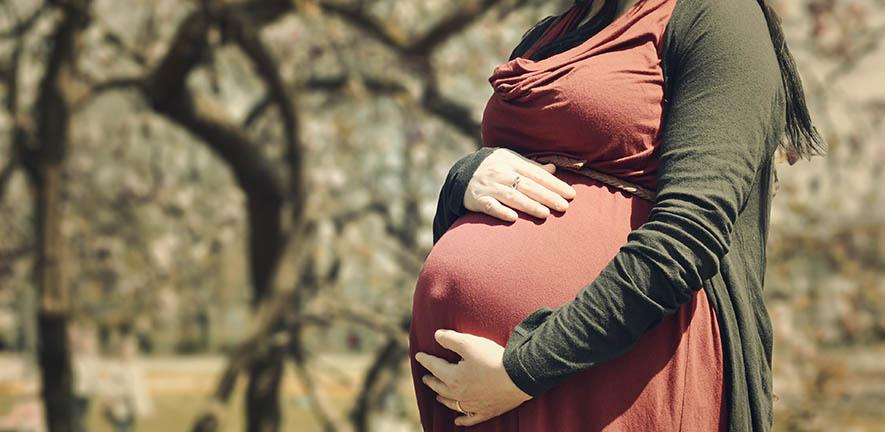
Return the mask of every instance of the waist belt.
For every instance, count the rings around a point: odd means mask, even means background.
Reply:
[[[583,175],[643,199],[653,202],[656,196],[656,192],[652,190],[622,179],[593,169],[586,166],[586,160],[574,158],[562,154],[544,153],[527,154],[525,157],[532,159],[541,164],[552,163],[559,168]]]

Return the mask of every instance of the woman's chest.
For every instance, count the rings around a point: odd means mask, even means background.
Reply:
[[[661,127],[664,107],[663,75],[656,45],[651,41],[640,41],[634,44],[623,44],[602,52],[590,52],[584,57],[554,67],[531,70],[522,69],[523,59],[506,63],[497,69],[490,79],[494,92],[486,104],[482,123],[483,145],[507,147],[526,152],[549,151],[566,152],[591,161],[601,163],[622,160],[626,157],[649,154],[654,147]]]

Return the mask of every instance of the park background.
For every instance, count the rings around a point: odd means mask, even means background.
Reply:
[[[407,322],[415,280],[431,245],[431,223],[441,183],[454,161],[480,146],[480,115],[491,90],[486,79],[534,22],[567,8],[569,0],[0,0],[0,431],[29,431],[42,429],[41,367],[53,431],[67,431],[66,419],[82,415],[84,431],[124,430],[131,414],[137,431],[400,431],[419,430],[407,361]],[[885,74],[885,0],[773,0],[802,73],[814,118],[829,145],[828,157],[777,166],[781,185],[773,204],[765,292],[775,331],[776,430],[781,431],[885,431]],[[74,408],[63,402],[68,392],[78,397]]]

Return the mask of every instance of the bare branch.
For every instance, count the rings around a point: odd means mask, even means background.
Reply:
[[[12,121],[11,136],[11,144],[10,157],[6,165],[0,173],[0,200],[1,202],[6,192],[6,187],[19,161],[21,153],[27,151],[25,147],[28,135],[18,120],[18,82],[19,64],[22,52],[23,43],[20,39],[16,44],[11,55],[11,59],[6,71],[5,78],[5,86],[7,90],[6,101],[6,108]]]
[[[459,7],[451,14],[440,21],[422,36],[416,38],[412,41],[406,41],[382,22],[367,14],[360,7],[346,6],[327,1],[320,3],[321,9],[335,14],[341,17],[370,36],[397,52],[407,57],[426,57],[453,36],[459,33],[476,21],[486,12],[503,0],[470,0],[463,6]]]
[[[370,430],[370,414],[375,405],[377,405],[382,398],[379,390],[389,386],[390,382],[397,378],[401,363],[401,359],[408,354],[407,348],[395,339],[390,339],[378,350],[372,363],[366,373],[361,390],[357,396],[356,401],[350,415],[355,431],[365,432]]]
[[[113,78],[93,84],[79,97],[73,100],[71,104],[74,112],[82,110],[90,103],[106,93],[114,91],[139,90],[145,85],[145,79],[142,77],[122,77],[120,78]]]
[[[96,16],[95,18],[98,26],[103,28],[104,32],[104,41],[115,47],[120,51],[127,55],[132,61],[141,66],[146,67],[148,66],[148,59],[146,55],[137,49],[131,46],[119,35],[114,32],[109,25]]]
[[[243,123],[242,128],[249,128],[261,117],[265,110],[271,106],[273,102],[271,95],[265,94],[249,111],[245,117]]]
[[[413,55],[425,55],[436,49],[453,36],[461,32],[494,6],[502,2],[502,0],[470,0],[464,6],[457,8],[455,12],[438,23],[429,31],[423,36],[408,45],[406,53]]]
[[[382,22],[367,14],[360,7],[347,6],[326,1],[319,4],[323,10],[338,15],[351,24],[395,51],[404,54],[408,51],[408,45],[402,36],[398,36]]]
[[[360,78],[358,83],[375,94],[386,95],[397,95],[409,93],[404,84],[394,81],[389,81],[380,79],[366,78]],[[346,89],[348,85],[352,82],[351,78],[346,76],[338,76],[340,77],[318,78],[313,78],[308,80],[301,84],[303,88],[310,90],[321,91],[340,91]]]
[[[19,38],[29,31],[33,25],[42,15],[48,8],[41,6],[35,9],[29,16],[23,19],[19,19],[12,28],[5,30],[0,30],[0,39]],[[13,7],[8,4],[7,3],[7,7]]]
[[[286,137],[286,156],[290,166],[290,170],[288,194],[293,205],[299,208],[303,207],[303,202],[298,201],[304,197],[301,171],[302,153],[299,138],[299,127],[294,98],[290,96],[286,85],[279,72],[280,68],[270,51],[261,39],[254,26],[250,22],[236,14],[228,13],[221,17],[231,27],[234,38],[244,54],[249,57],[267,87],[268,94],[280,110]]]
[[[6,95],[6,108],[9,116],[12,120],[11,135],[11,156],[6,165],[0,173],[0,200],[1,202],[6,191],[6,187],[16,167],[21,163],[32,180],[37,177],[36,157],[29,145],[32,140],[32,132],[28,127],[32,122],[32,118],[26,118],[20,113],[18,101],[19,95],[19,68],[24,47],[24,37],[46,9],[41,6],[34,11],[30,16],[22,20],[18,19],[13,29],[3,33],[0,38],[12,37],[16,38],[9,62],[4,68]],[[4,6],[12,9],[11,3]]]
[[[474,118],[469,108],[454,101],[446,96],[442,95],[434,80],[428,79],[424,86],[424,93],[420,100],[421,104],[425,111],[439,118],[475,142],[477,146],[481,144],[481,126]],[[370,79],[361,81],[365,88],[378,95],[392,95],[409,94],[408,90],[399,82]],[[302,84],[305,88],[313,90],[330,91],[340,91],[347,87],[349,81],[347,77],[338,77],[334,78],[313,79]],[[431,70],[424,75],[431,76],[434,71]],[[255,110],[262,106],[256,105]]]
[[[270,163],[263,158],[257,148],[237,125],[226,115],[221,107],[204,97],[192,95],[186,87],[186,77],[199,61],[207,43],[206,39],[209,23],[205,16],[195,12],[182,23],[168,53],[155,71],[151,74],[142,88],[144,96],[156,111],[166,116],[202,140],[230,165],[240,186],[251,196],[263,196],[280,201],[284,195],[285,184],[274,174]]]
[[[442,95],[437,86],[429,83],[425,88],[422,104],[427,111],[443,119],[449,124],[462,133],[474,141],[478,147],[481,143],[481,127],[479,123],[474,120],[473,116],[468,108]]]

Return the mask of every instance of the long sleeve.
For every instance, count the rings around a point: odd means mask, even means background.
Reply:
[[[783,130],[784,94],[778,65],[763,14],[755,0],[712,1],[708,0],[679,0],[670,19],[662,55],[667,87],[668,104],[659,148],[658,195],[647,222],[630,233],[626,242],[597,278],[581,289],[575,299],[554,310],[545,307],[534,312],[515,328],[504,351],[504,367],[517,386],[530,395],[539,395],[573,373],[611,359],[629,350],[645,331],[689,301],[693,294],[720,271],[720,264],[729,251],[734,225],[769,162]]]
[[[469,182],[476,170],[484,159],[498,147],[482,147],[464,156],[455,163],[449,171],[439,194],[437,207],[433,222],[433,245],[437,243],[439,239],[457,219],[468,211],[463,204],[465,191]]]

